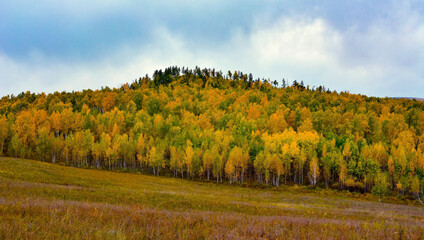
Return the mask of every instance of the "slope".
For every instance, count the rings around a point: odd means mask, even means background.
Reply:
[[[324,237],[357,239],[370,238],[403,238],[418,239],[424,235],[424,211],[421,207],[349,199],[331,191],[308,192],[302,188],[256,189],[137,174],[124,173],[75,168],[28,160],[8,158],[0,158],[0,238],[49,239],[87,238],[92,239],[152,239],[256,239],[261,238],[280,239],[295,238],[299,239]]]

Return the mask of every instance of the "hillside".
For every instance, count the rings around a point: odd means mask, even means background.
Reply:
[[[422,197],[424,186],[424,102],[405,99],[378,98],[328,90],[324,87],[311,87],[296,81],[292,83],[256,79],[250,74],[235,71],[224,74],[214,69],[192,69],[172,67],[156,71],[152,77],[146,76],[116,89],[86,90],[80,92],[44,94],[24,93],[14,96],[3,97],[0,101],[0,153],[7,156],[27,158],[79,167],[135,172],[165,176],[243,185],[305,185],[316,187],[372,193],[381,198],[389,195],[410,199]]]
[[[256,189],[135,174],[73,168],[24,159],[0,158],[0,239],[67,239],[71,238],[110,239],[217,239],[256,239],[261,238],[298,239],[335,238],[362,239],[366,238],[381,239],[420,239],[424,233],[424,209],[420,207],[349,199],[331,190],[321,191],[309,191],[304,188],[276,190]]]

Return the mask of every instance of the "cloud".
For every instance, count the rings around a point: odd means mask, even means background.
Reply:
[[[123,84],[146,74],[151,74],[154,70],[183,63],[192,63],[196,62],[192,55],[185,47],[183,40],[170,34],[168,30],[164,29],[159,29],[154,34],[155,41],[150,44],[142,46],[122,46],[120,49],[109,56],[99,61],[69,62],[53,58],[46,56],[39,52],[33,52],[27,59],[17,61],[4,54],[0,54],[0,80],[2,87],[0,90],[0,95],[17,94],[23,91],[39,92],[69,91],[87,89],[98,89],[102,86],[117,87]]]
[[[407,2],[403,5],[393,4],[366,25],[356,23],[341,27],[332,19],[320,14],[290,14],[278,16],[273,13],[252,15],[250,19],[239,20],[238,24],[229,24],[227,20],[232,11],[227,11],[213,24],[207,24],[199,31],[201,24],[218,17],[201,17],[208,10],[202,10],[202,6],[187,0],[178,9],[189,8],[186,13],[199,10],[193,17],[182,20],[168,9],[175,16],[162,21],[157,20],[147,23],[151,24],[148,29],[140,28],[148,35],[139,41],[129,38],[119,38],[102,46],[100,56],[90,54],[71,59],[61,55],[51,53],[43,48],[33,48],[22,57],[17,57],[9,52],[0,53],[0,95],[15,94],[28,90],[35,92],[71,91],[89,88],[98,89],[102,86],[116,87],[146,74],[152,74],[154,70],[172,65],[209,67],[224,71],[231,70],[240,70],[245,73],[252,72],[255,77],[276,79],[303,80],[312,87],[322,85],[340,91],[347,90],[351,92],[377,96],[410,96],[423,97],[424,87],[424,27],[422,13]],[[118,5],[112,1],[99,10],[95,4],[87,7],[87,17],[92,17],[110,14],[111,8],[126,9],[133,3],[128,2]],[[95,35],[94,40],[86,45],[74,45],[78,51],[91,53],[89,48],[96,46],[99,36]],[[210,6],[216,12],[222,11],[226,5],[217,5]],[[75,5],[66,9],[71,17],[71,12],[79,10]],[[146,8],[156,9],[161,5],[147,4]],[[174,19],[178,21],[178,25],[168,23]],[[58,45],[59,51],[66,45]],[[130,27],[128,32],[137,31]],[[225,30],[219,30],[225,23]],[[210,37],[221,33],[220,37]],[[170,6],[178,7],[169,1]],[[236,11],[236,16],[243,16]]]
[[[421,96],[424,91],[423,73],[424,63],[423,51],[424,47],[424,24],[419,21],[419,16],[407,16],[402,14],[396,18],[397,22],[380,20],[372,23],[365,29],[358,29],[354,27],[343,30],[339,30],[326,20],[321,18],[310,19],[282,18],[271,26],[258,24],[250,36],[238,37],[250,39],[244,49],[250,49],[250,59],[255,59],[251,69],[259,68],[268,72],[273,78],[282,79],[278,76],[285,76],[292,80],[303,80],[311,85],[324,85],[333,89],[378,96]]]
[[[340,50],[341,44],[341,37],[339,33],[328,26],[326,22],[322,19],[316,19],[302,20],[298,19],[282,18],[278,22],[271,26],[266,28],[258,25],[249,37],[249,49],[252,49],[252,56],[256,56],[257,61],[264,67],[269,66],[277,67],[279,66],[289,72],[293,69],[297,69],[300,65],[306,73],[311,68],[321,67],[329,64]]]
[[[134,46],[141,44],[148,44],[156,40],[151,37],[158,28],[166,28],[173,32],[177,32],[197,41],[210,44],[225,41],[231,36],[230,29],[235,25],[240,27],[249,28],[249,20],[259,3],[247,3],[239,1],[195,1],[191,0],[179,1],[113,1],[108,0],[104,1],[97,0],[91,1],[59,1],[43,0],[35,2],[26,0],[0,2],[0,49],[10,57],[24,59],[29,52],[36,50],[40,51],[47,55],[74,61],[106,57],[123,46],[130,44]]]

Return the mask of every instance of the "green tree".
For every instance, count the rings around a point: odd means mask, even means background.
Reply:
[[[420,203],[424,205],[424,204],[421,199],[421,193],[422,195],[421,188],[421,184],[417,175],[412,179],[411,188],[411,190],[414,196]]]
[[[387,176],[385,173],[379,172],[376,177],[374,187],[372,188],[372,192],[374,195],[379,197],[379,201],[381,202],[381,198],[386,195],[388,194],[388,185]]]
[[[51,142],[49,136],[49,130],[44,127],[43,127],[38,130],[38,134],[36,144],[36,151],[43,161],[45,161],[45,158],[47,154],[48,156],[51,146]]]

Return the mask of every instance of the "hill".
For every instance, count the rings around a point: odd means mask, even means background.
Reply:
[[[162,177],[74,168],[24,159],[0,158],[0,238],[5,239],[78,239],[82,238],[99,239],[212,239],[220,238],[225,239],[304,239],[328,238],[369,239],[420,239],[424,233],[424,213],[423,208],[412,206],[349,199],[331,190],[321,191],[288,188],[282,190],[245,188],[237,186],[222,185]]]
[[[372,193],[380,197],[391,195],[411,199],[422,197],[424,190],[424,102],[405,99],[378,98],[328,90],[322,86],[312,88],[297,80],[291,84],[261,79],[254,79],[252,75],[236,71],[225,74],[214,69],[192,69],[171,67],[164,70],[157,70],[152,77],[146,76],[116,89],[85,90],[80,92],[44,94],[24,93],[14,96],[3,97],[0,101],[0,154],[13,157],[28,158],[79,167],[86,167],[120,171],[141,172],[146,174],[211,181],[221,183],[273,186],[298,185]]]

